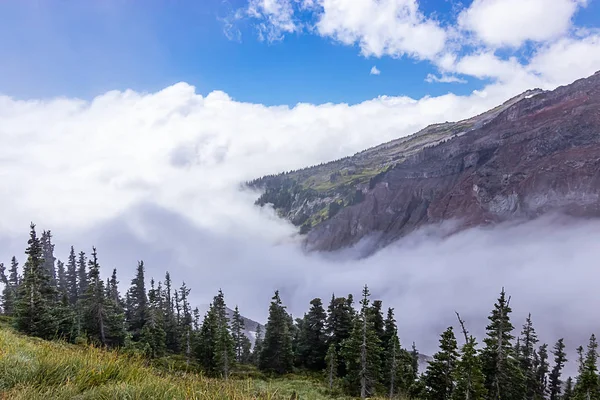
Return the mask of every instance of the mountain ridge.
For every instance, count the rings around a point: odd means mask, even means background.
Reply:
[[[439,223],[449,219],[462,219],[459,228],[498,222],[512,218],[531,218],[556,209],[573,215],[600,216],[600,179],[597,174],[600,151],[599,136],[600,72],[549,92],[538,89],[529,90],[482,114],[456,122],[433,124],[409,136],[390,141],[335,161],[282,174],[266,176],[247,183],[252,188],[263,190],[256,202],[260,207],[271,203],[280,217],[290,220],[305,235],[305,244],[309,250],[337,250],[354,244],[372,233],[380,236],[379,243],[384,245],[424,225]]]

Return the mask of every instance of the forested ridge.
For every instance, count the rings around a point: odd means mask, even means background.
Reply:
[[[259,331],[253,347],[244,333],[244,321],[236,306],[232,318],[228,318],[224,292],[218,290],[206,314],[202,315],[189,302],[190,289],[184,283],[176,289],[167,271],[162,281],[146,280],[144,262],[138,262],[136,274],[124,296],[120,293],[116,268],[106,279],[102,279],[100,258],[95,247],[87,254],[72,247],[65,262],[55,259],[51,231],[44,231],[39,237],[32,223],[22,268],[14,256],[7,267],[0,263],[0,278],[4,287],[2,293],[2,313],[10,318],[16,330],[24,334],[49,340],[59,339],[72,343],[89,344],[136,354],[153,360],[177,356],[206,375],[226,380],[235,379],[239,370],[253,366],[267,376],[281,376],[296,372],[318,376],[332,392],[342,392],[351,396],[443,400],[447,399],[484,400],[583,400],[600,399],[600,384],[597,367],[598,343],[592,334],[586,348],[576,348],[578,373],[574,379],[565,379],[562,372],[567,359],[563,338],[551,345],[539,343],[530,314],[519,332],[511,320],[511,300],[503,288],[491,311],[485,337],[480,341],[468,332],[468,324],[456,313],[459,330],[448,327],[440,336],[438,349],[425,371],[418,371],[418,351],[414,343],[407,348],[400,341],[393,307],[384,310],[382,300],[373,300],[366,284],[356,306],[353,296],[339,297],[332,295],[326,307],[320,298],[313,299],[302,318],[293,319],[276,290],[269,306],[269,316],[264,333]]]

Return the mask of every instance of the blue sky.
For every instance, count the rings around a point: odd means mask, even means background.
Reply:
[[[279,41],[259,40],[257,33],[258,18],[242,17],[233,22],[241,40],[231,40],[224,34],[225,20],[248,8],[247,0],[145,1],[143,7],[133,1],[56,1],[8,0],[0,3],[0,93],[23,99],[62,96],[90,98],[109,90],[155,91],[180,81],[194,85],[199,93],[206,94],[214,90],[223,90],[236,100],[272,105],[281,104],[340,102],[356,103],[382,95],[405,95],[417,98],[427,95],[437,96],[449,92],[461,95],[483,87],[490,80],[466,75],[461,76],[467,83],[425,83],[428,74],[437,74],[438,68],[433,62],[408,56],[394,57],[387,55],[366,57],[360,54],[360,46],[344,44],[334,38],[304,29],[300,32],[288,33]],[[449,0],[423,0],[418,3],[423,16],[439,21],[441,27],[449,27],[456,23],[458,12],[467,8],[472,3]],[[598,0],[593,0],[574,14],[574,26],[596,28],[600,19],[600,6]],[[297,11],[293,16],[298,23],[308,25],[319,18],[318,13],[302,10],[294,3]],[[519,49],[495,50],[502,57],[528,55],[531,49],[525,42]],[[376,65],[381,75],[370,75],[370,70]],[[456,54],[465,54],[465,48],[461,48]]]

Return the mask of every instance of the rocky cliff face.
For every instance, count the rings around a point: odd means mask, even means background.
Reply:
[[[458,229],[476,225],[494,223],[516,218],[533,218],[550,211],[558,210],[574,216],[600,216],[600,72],[550,92],[529,91],[486,113],[468,120],[431,126],[414,135],[379,146],[343,160],[295,172],[260,179],[250,184],[265,191],[258,204],[272,203],[282,216],[301,226],[309,249],[320,250],[336,250],[356,243],[367,235],[377,234],[380,244],[386,244],[422,226],[455,219],[459,221]]]

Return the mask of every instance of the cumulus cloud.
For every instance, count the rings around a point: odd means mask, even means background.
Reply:
[[[431,83],[466,83],[468,82],[464,79],[460,78],[456,76],[450,75],[443,75],[439,76],[429,73],[425,79],[426,82]]]
[[[247,10],[247,13],[250,17],[260,21],[257,25],[258,32],[260,41],[265,40],[272,42],[281,40],[286,33],[292,33],[297,31],[301,28],[294,19],[294,10],[292,0],[250,0]]]
[[[363,55],[380,57],[384,55],[399,57],[406,54],[419,59],[432,59],[443,49],[446,39],[446,31],[435,21],[428,18],[420,11],[416,0],[357,0],[350,2],[342,0],[320,0],[321,10],[316,25],[319,35],[330,37],[347,45],[359,44]]]
[[[572,22],[572,17],[579,8],[586,5],[587,0],[475,0],[469,7],[460,14],[458,21],[460,27],[473,32],[478,38],[486,44],[495,47],[509,46],[518,47],[528,40],[539,42],[555,39],[565,34],[570,29]]]
[[[381,73],[381,71],[375,66],[373,66],[370,71],[370,74],[373,75],[380,75]]]

